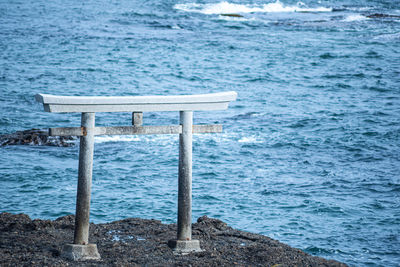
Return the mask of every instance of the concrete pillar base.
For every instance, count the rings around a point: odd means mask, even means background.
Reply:
[[[169,240],[168,242],[168,246],[173,249],[174,253],[175,254],[179,254],[183,255],[188,254],[194,252],[200,252],[204,251],[200,248],[200,244],[199,240],[192,240],[188,241],[182,240]]]
[[[67,258],[74,261],[95,260],[99,260],[100,258],[100,254],[98,253],[97,246],[96,244],[81,245],[75,244],[65,244],[62,250],[61,256],[65,258]]]

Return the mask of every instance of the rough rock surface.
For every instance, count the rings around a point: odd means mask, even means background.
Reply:
[[[65,147],[74,145],[76,139],[77,141],[77,136],[49,136],[47,130],[39,129],[29,129],[31,130],[18,131],[12,134],[8,134],[0,135],[0,146],[11,145],[39,145],[54,146],[58,146]]]
[[[400,16],[398,15],[383,14],[381,13],[376,13],[372,14],[366,15],[367,18],[400,18]]]
[[[167,245],[168,240],[176,238],[176,224],[163,224],[159,221],[131,218],[104,224],[90,224],[90,243],[96,243],[102,259],[98,261],[74,262],[59,257],[63,244],[72,242],[74,227],[74,215],[69,215],[53,220],[31,220],[28,215],[20,214],[0,213],[0,266],[275,266],[348,266],[336,261],[315,257],[265,236],[250,233],[233,229],[222,221],[204,216],[198,219],[197,223],[193,223],[193,238],[200,240],[201,247],[204,251],[183,256],[174,254]]]

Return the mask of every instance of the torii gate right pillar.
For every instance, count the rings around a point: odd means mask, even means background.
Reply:
[[[183,254],[191,252],[201,251],[199,240],[192,240],[192,223],[191,219],[192,215],[192,144],[193,122],[193,111],[180,111],[180,123],[182,126],[182,132],[179,138],[179,165],[178,188],[178,221],[177,240],[170,240],[168,244],[177,253]]]

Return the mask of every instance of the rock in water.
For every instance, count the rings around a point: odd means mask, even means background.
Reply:
[[[229,14],[231,13],[227,13],[225,14],[219,14],[222,16],[231,17],[242,18],[243,16],[239,14],[233,14],[235,13]]]
[[[76,136],[48,136],[48,130],[40,129],[29,129],[31,130],[17,131],[16,133],[0,135],[0,146],[13,145],[32,145],[51,146],[55,146],[66,147],[74,145],[76,139],[77,140]]]
[[[383,14],[381,13],[373,13],[375,14],[366,15],[367,18],[400,18],[400,16],[398,15]]]

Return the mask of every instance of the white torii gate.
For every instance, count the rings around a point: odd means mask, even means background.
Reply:
[[[192,210],[192,133],[211,133],[222,132],[222,125],[193,125],[193,111],[207,111],[227,109],[230,101],[235,101],[238,93],[232,91],[211,94],[162,96],[117,96],[111,97],[89,96],[60,96],[44,94],[37,94],[34,98],[43,105],[46,112],[81,113],[81,127],[57,128],[49,128],[49,136],[80,136],[80,144],[77,195],[74,240],[73,244],[66,244],[63,249],[62,254],[67,257],[74,260],[100,259],[96,244],[89,244],[89,226],[90,204],[93,162],[94,140],[94,135],[127,135],[150,134],[179,134],[179,153],[178,196],[178,216],[177,221],[178,227],[176,240],[169,240],[168,245],[178,253],[188,253],[194,251],[201,251],[199,240],[192,240],[191,224]],[[132,126],[100,127],[95,127],[95,112],[132,112]],[[143,112],[179,111],[180,117],[180,125],[156,126],[142,126]]]

